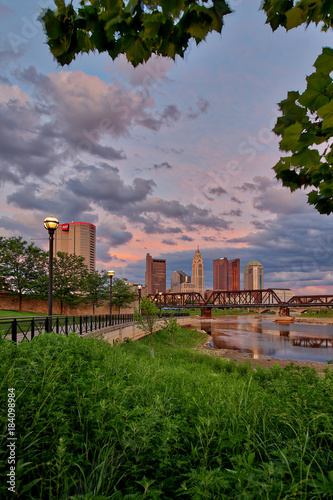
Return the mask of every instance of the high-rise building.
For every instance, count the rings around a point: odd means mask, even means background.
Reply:
[[[190,292],[194,291],[194,286],[192,282],[191,284],[191,277],[187,275],[184,271],[174,271],[171,277],[171,290],[169,290],[173,293]]]
[[[213,260],[213,290],[224,290],[235,291],[240,289],[240,259],[235,259],[228,261],[227,257]]]
[[[240,290],[240,259],[238,258],[228,261],[228,290],[235,291]]]
[[[254,260],[248,263],[244,268],[244,290],[259,290],[264,289],[264,269],[263,265],[259,262]]]
[[[192,267],[192,283],[194,286],[194,291],[199,293],[204,294],[204,266],[202,257],[198,246],[198,248],[195,253],[193,260]]]
[[[179,271],[174,271],[171,277],[171,287],[175,286],[179,284],[186,283],[190,283],[191,281],[191,277],[187,275],[186,274],[184,271],[181,271],[177,270]]]
[[[54,254],[57,255],[57,251],[84,257],[85,263],[91,273],[95,270],[96,235],[96,226],[89,223],[81,222],[73,222],[65,224],[60,224],[54,234]]]
[[[147,294],[152,294],[158,292],[166,293],[166,259],[153,259],[149,253],[147,253],[146,258],[146,262],[145,281],[147,289]]]

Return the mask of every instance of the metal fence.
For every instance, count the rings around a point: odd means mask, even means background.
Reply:
[[[82,335],[112,326],[125,324],[134,322],[134,314],[120,314],[118,315],[64,316],[55,316],[8,318],[0,319],[0,334],[1,338],[6,338],[11,340],[16,343],[20,342],[24,339],[31,341],[34,337],[51,331],[58,334],[68,335],[70,333]],[[178,312],[171,315],[178,316],[188,316],[188,313]],[[166,311],[160,317],[167,317],[172,314]]]

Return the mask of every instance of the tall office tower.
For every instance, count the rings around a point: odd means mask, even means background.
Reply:
[[[96,226],[89,223],[81,222],[73,222],[65,224],[59,224],[54,236],[54,254],[57,255],[57,252],[64,252],[66,253],[84,257],[87,266],[90,272],[95,271],[96,234]]]
[[[240,289],[240,259],[235,259],[228,261],[228,258],[221,258],[213,261],[213,290],[224,290],[235,291]]]
[[[236,259],[230,260],[228,263],[228,290],[235,291],[240,290],[240,259],[238,258]]]
[[[189,292],[194,291],[194,286],[191,282],[191,277],[187,275],[186,274],[185,272],[181,271],[174,271],[171,277],[171,292],[174,293]]]
[[[202,257],[198,247],[195,253],[193,260],[192,267],[192,283],[194,286],[194,291],[199,293],[204,294],[204,266]]]
[[[221,258],[219,259],[215,259],[213,262],[213,289],[216,290],[227,290],[228,288],[228,259],[226,258]]]
[[[145,285],[146,284],[148,294],[152,294],[158,292],[166,293],[166,259],[153,259],[149,253],[147,253],[146,258]]]
[[[191,277],[187,275],[186,274],[184,271],[174,271],[171,277],[171,287],[179,285],[183,283],[190,283],[191,281]]]
[[[260,262],[253,260],[248,263],[244,268],[244,290],[260,290],[264,288],[264,267]]]

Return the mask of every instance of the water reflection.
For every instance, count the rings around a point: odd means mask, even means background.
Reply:
[[[275,323],[270,317],[231,316],[218,321],[201,321],[201,328],[212,336],[211,346],[216,348],[237,350],[255,357],[268,356],[283,359],[324,362],[333,360],[333,325],[296,323],[284,324]]]

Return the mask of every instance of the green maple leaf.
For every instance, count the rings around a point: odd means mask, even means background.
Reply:
[[[327,88],[331,84],[332,80],[329,75],[324,74],[316,72],[307,77],[307,88],[304,92],[299,99],[300,104],[305,106],[314,112],[320,107],[325,105],[329,100],[326,94]]]
[[[317,112],[319,116],[323,118],[322,126],[322,130],[326,130],[330,128],[333,128],[333,101],[332,99],[329,103],[319,108]]]
[[[135,66],[138,64],[148,60],[151,55],[150,50],[145,47],[142,41],[139,37],[134,37],[130,35],[126,35],[123,40],[122,44],[122,48],[126,55],[128,60]]]
[[[291,163],[294,167],[304,168],[308,170],[312,169],[315,166],[320,164],[320,156],[318,150],[314,149],[308,149],[306,148],[299,152],[292,155],[290,164]]]
[[[314,64],[314,65],[319,73],[328,74],[332,72],[333,70],[333,49],[332,49],[328,47],[324,47],[322,53],[317,59]]]
[[[286,29],[289,30],[298,26],[306,22],[307,18],[307,12],[303,9],[296,7],[293,8],[286,13],[287,22],[286,23]]]
[[[295,123],[284,129],[283,133],[283,137],[280,143],[280,149],[287,151],[297,152],[301,147],[299,142],[300,138],[303,128],[300,123]]]

